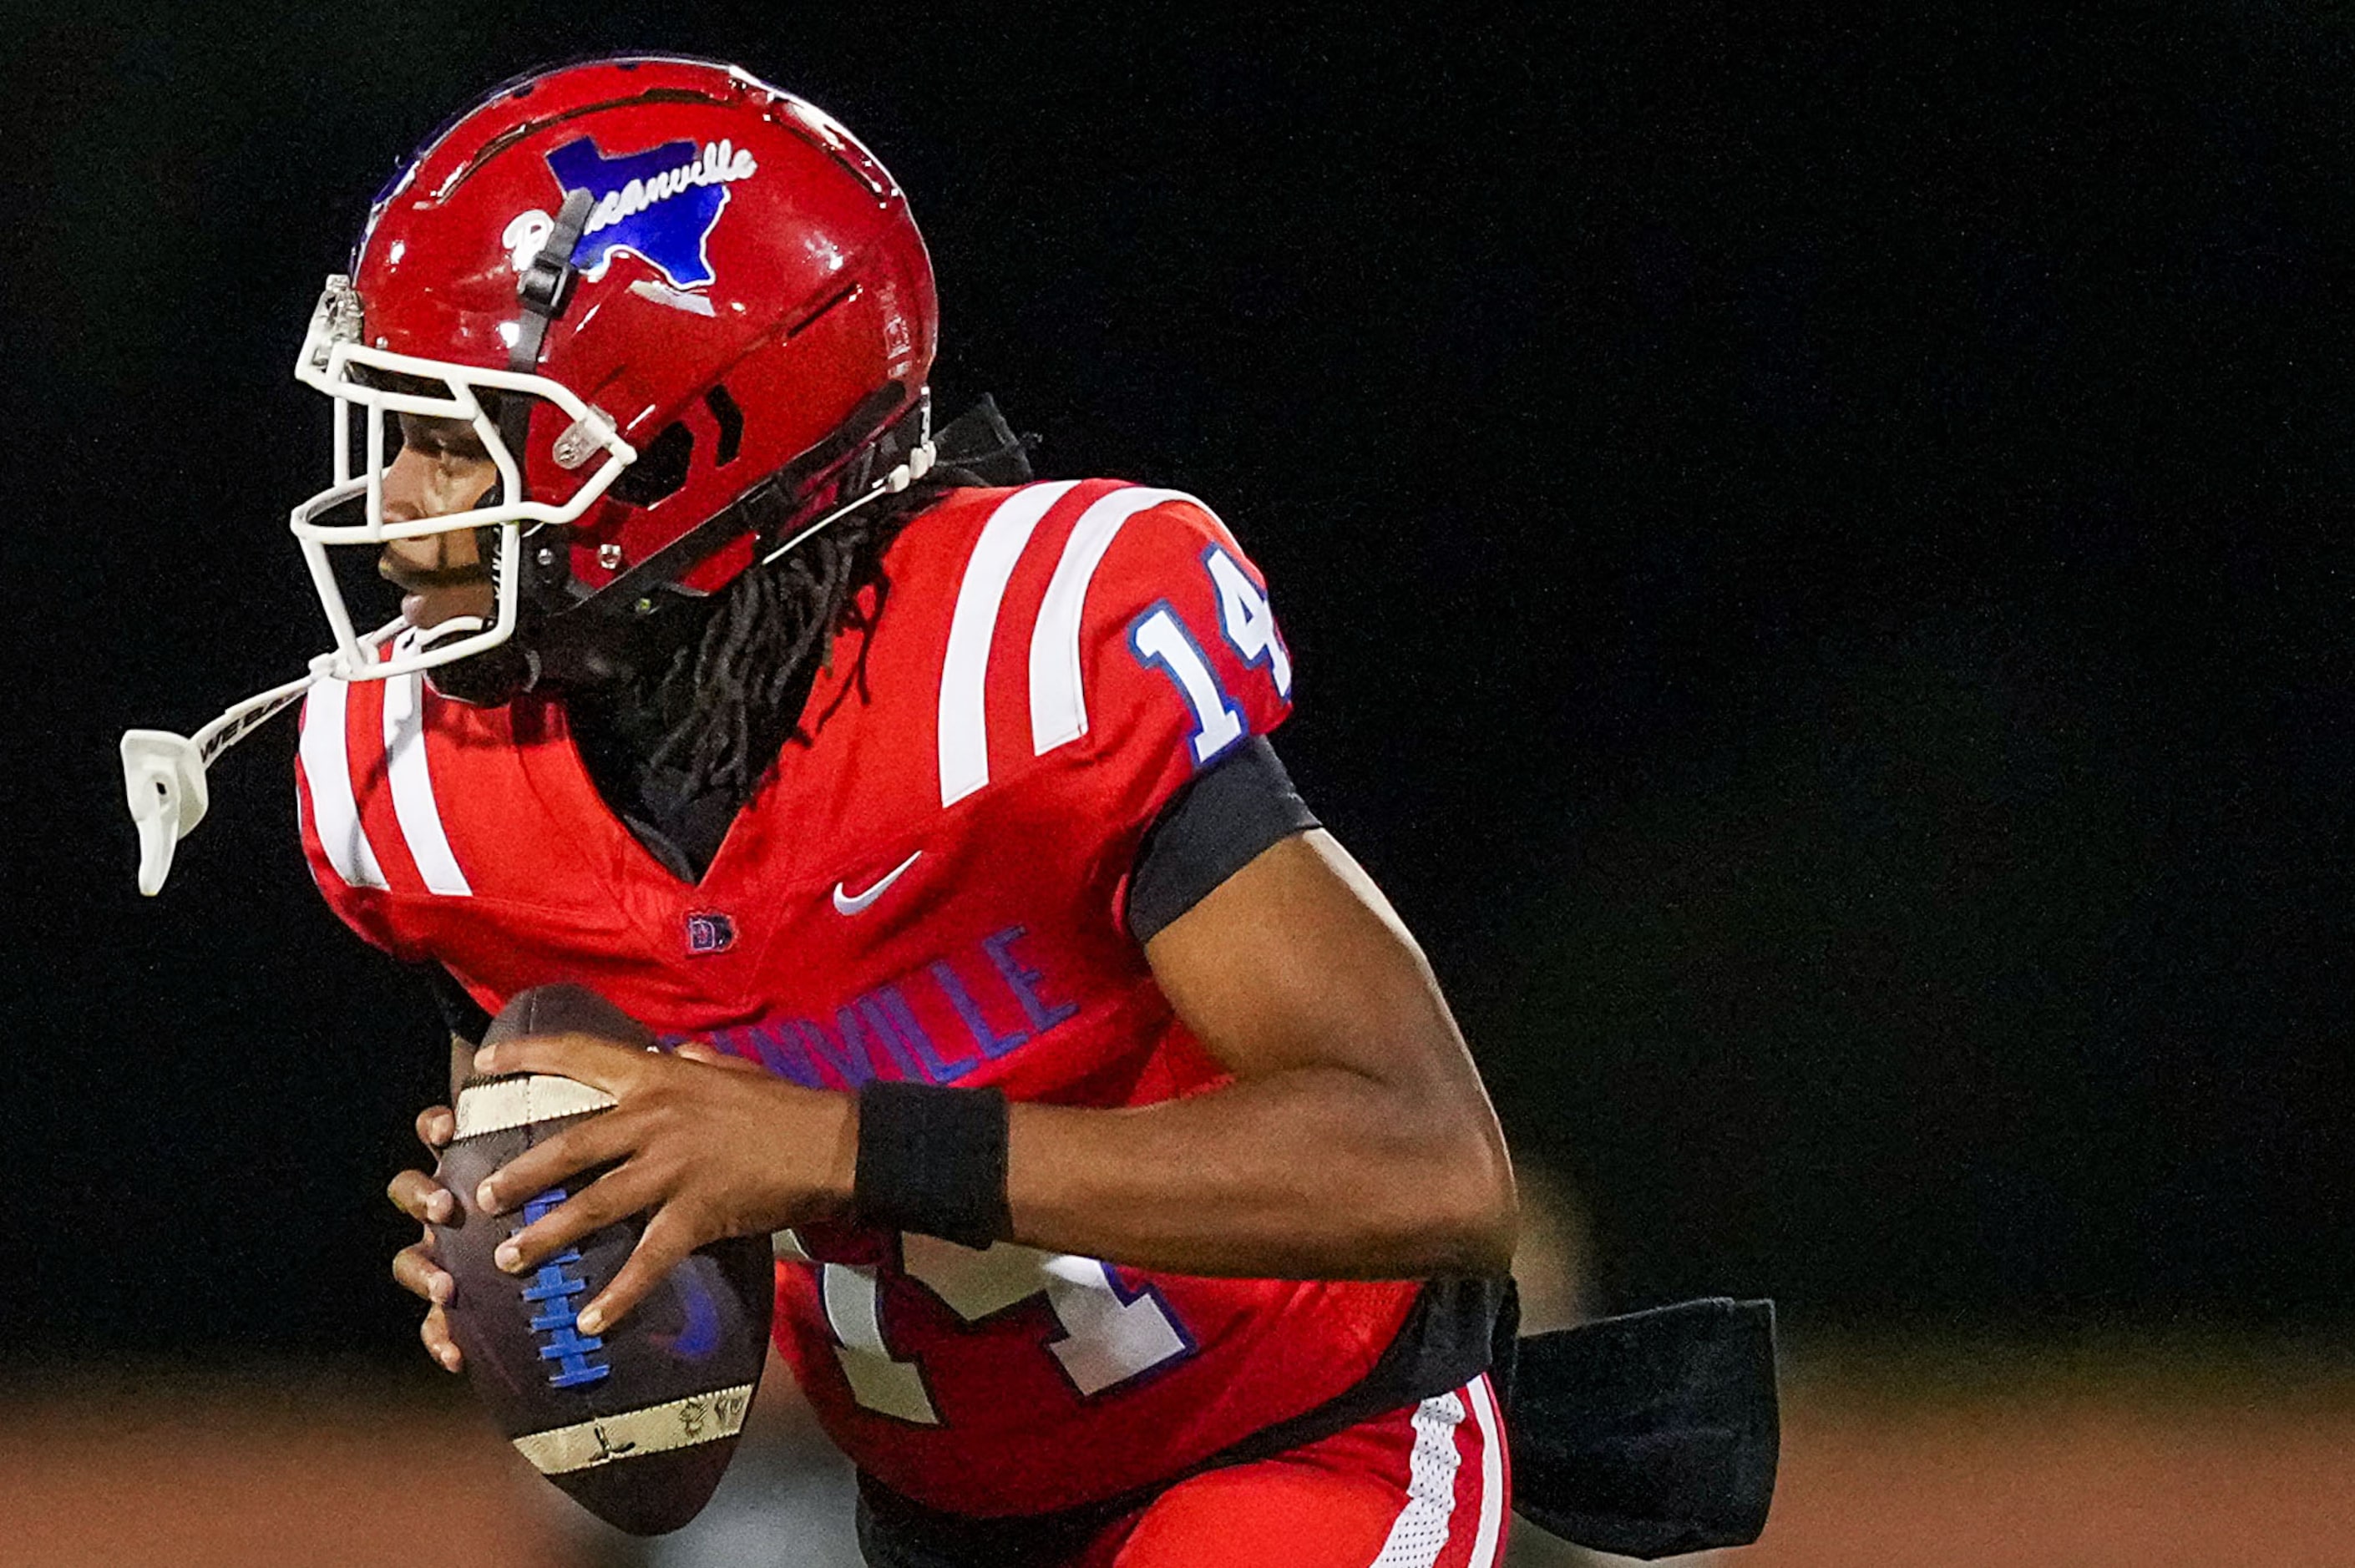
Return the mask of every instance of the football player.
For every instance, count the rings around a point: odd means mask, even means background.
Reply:
[[[517,1234],[502,1262],[518,1272],[628,1213],[648,1216],[633,1261],[579,1316],[585,1334],[618,1322],[687,1251],[727,1234],[777,1234],[778,1346],[861,1478],[861,1542],[876,1564],[1491,1564],[1506,1534],[1508,1456],[1487,1370],[1515,1231],[1513,1183],[1497,1121],[1428,965],[1382,895],[1304,806],[1266,738],[1288,713],[1295,674],[1261,572],[1207,504],[1177,492],[1109,479],[1040,481],[987,401],[935,431],[925,390],[937,334],[932,274],[902,193],[870,153],[826,114],[729,66],[644,56],[578,64],[503,85],[423,146],[375,203],[346,277],[329,282],[297,373],[337,403],[336,482],[294,514],[337,650],[305,702],[299,754],[302,835],[322,893],[361,937],[438,976],[453,1026],[452,1075],[541,1073],[585,1081],[619,1102],[494,1174],[478,1197],[494,1213],[568,1183],[574,1195]],[[593,986],[674,1047],[655,1054],[570,1036],[474,1048],[488,1015],[522,989],[561,978]],[[439,1362],[458,1367],[430,1235],[395,1259]],[[359,548],[407,597],[385,635],[358,629],[335,563]],[[414,1219],[446,1218],[453,1199],[411,1170],[389,1192]],[[419,1118],[429,1147],[451,1136],[440,1107]]]

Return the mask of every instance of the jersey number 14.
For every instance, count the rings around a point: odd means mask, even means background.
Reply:
[[[967,1323],[976,1323],[1042,1295],[1061,1330],[1045,1345],[1077,1394],[1091,1397],[1192,1353],[1194,1347],[1153,1289],[1124,1290],[1108,1266],[1097,1260],[1000,1243],[980,1252],[925,1235],[901,1236],[901,1269]],[[895,1355],[884,1337],[882,1282],[877,1266],[828,1263],[820,1266],[823,1304],[838,1360],[858,1404],[915,1425],[938,1425],[942,1420],[918,1361]]]
[[[1188,743],[1198,768],[1219,756],[1248,733],[1241,711],[1232,703],[1199,644],[1166,599],[1148,609],[1131,626],[1129,641],[1138,662],[1168,676],[1191,710],[1196,722]],[[1265,665],[1279,695],[1289,699],[1292,682],[1291,662],[1276,627],[1267,596],[1227,551],[1214,545],[1206,551],[1202,561],[1217,593],[1221,632],[1247,666]]]

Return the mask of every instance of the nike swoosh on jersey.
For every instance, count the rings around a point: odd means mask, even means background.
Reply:
[[[869,908],[900,876],[912,866],[923,852],[920,849],[865,890],[856,895],[847,893],[844,885],[838,881],[832,893],[834,907],[842,916],[856,916]]]

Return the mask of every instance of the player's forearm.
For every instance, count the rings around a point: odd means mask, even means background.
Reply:
[[[1445,1274],[1500,1275],[1509,1267],[1516,1218],[1511,1180],[1502,1139],[1485,1104],[1442,1114],[1404,1089],[1338,1066],[1301,1066],[1183,1100],[1111,1112],[1021,1104],[1013,1107],[1008,1192],[1016,1240],[1035,1246],[1180,1273],[1282,1277],[1417,1277]]]

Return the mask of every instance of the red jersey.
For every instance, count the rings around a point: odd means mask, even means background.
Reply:
[[[366,938],[404,959],[439,960],[491,1012],[525,987],[562,979],[587,983],[671,1040],[702,1038],[805,1086],[850,1090],[874,1077],[1001,1087],[1011,1098],[1095,1107],[1147,1104],[1217,1086],[1222,1070],[1175,1016],[1123,921],[1124,881],[1156,813],[1201,768],[1287,715],[1292,671],[1258,572],[1208,509],[1175,492],[1092,480],[953,492],[906,526],[886,556],[890,603],[869,634],[845,630],[806,702],[808,746],[791,744],[694,885],[666,872],[597,794],[556,704],[537,698],[482,710],[440,699],[417,677],[314,687],[304,710],[299,764],[303,834],[315,878],[334,909]],[[919,1503],[969,1515],[1044,1512],[1148,1485],[1351,1389],[1394,1340],[1418,1292],[1415,1284],[1198,1279],[999,1244],[981,1253],[932,1238],[826,1225],[782,1240],[776,1339],[832,1436],[865,1471]]]

